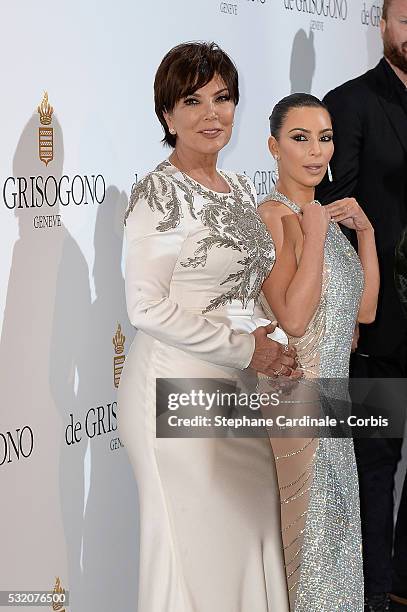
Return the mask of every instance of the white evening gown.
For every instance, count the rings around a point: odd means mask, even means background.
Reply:
[[[235,438],[167,439],[155,437],[155,391],[157,378],[219,378],[237,381],[242,385],[253,382],[254,372],[247,370],[254,348],[254,338],[247,334],[257,326],[252,312],[263,281],[274,264],[274,245],[256,210],[256,194],[253,186],[245,176],[229,172],[222,173],[230,188],[229,194],[217,193],[199,184],[165,161],[134,187],[126,217],[126,293],[129,318],[138,331],[125,363],[119,390],[118,424],[120,437],[126,448],[135,472],[140,497],[140,567],[138,612],[288,612],[289,608],[281,533],[279,494],[273,452],[268,438]]]

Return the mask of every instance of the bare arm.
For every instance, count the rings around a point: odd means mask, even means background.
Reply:
[[[354,198],[346,198],[325,206],[330,212],[334,220],[351,229],[355,230],[357,234],[358,246],[358,254],[361,261],[364,272],[364,287],[361,299],[357,321],[364,324],[371,323],[375,320],[380,282],[379,268],[376,247],[373,227],[362,209]]]
[[[295,214],[287,214],[285,209],[270,202],[262,205],[259,209],[259,213],[272,236],[276,247],[276,262],[270,274],[263,284],[263,292],[272,310],[283,329],[290,335],[298,337],[303,335],[317,308],[320,301],[322,282],[324,247],[326,233],[330,217],[323,208],[312,204],[305,208],[301,224]],[[296,249],[302,231],[304,235],[302,250],[297,263]]]
[[[376,314],[380,281],[379,269],[376,248],[373,226],[368,229],[357,232],[358,246],[358,252],[364,271],[364,279],[365,281],[358,316],[358,322],[363,323],[370,323],[375,320]]]

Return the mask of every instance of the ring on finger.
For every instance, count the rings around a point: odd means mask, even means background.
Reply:
[[[284,368],[284,364],[282,364],[280,368],[278,369],[280,370],[273,370],[273,374],[276,376],[279,376],[282,372]]]
[[[288,353],[289,351],[289,346],[287,343],[285,346],[284,344],[283,351],[284,353]]]

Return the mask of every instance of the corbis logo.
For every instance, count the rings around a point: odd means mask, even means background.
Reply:
[[[34,446],[34,435],[32,429],[28,424],[21,429],[19,427],[12,431],[8,431],[4,433],[0,432],[0,467],[6,464],[10,464],[14,461],[18,461],[22,459],[26,459],[31,456]]]
[[[369,7],[364,2],[361,14],[361,23],[368,26],[379,27],[381,16],[382,18],[382,6],[375,3]]]
[[[39,127],[39,159],[47,165],[53,160],[53,127]],[[45,91],[43,99],[37,110],[40,116],[40,123],[44,126],[50,126],[52,120],[53,108],[48,101],[48,93]]]
[[[348,16],[348,7],[347,0],[283,0],[285,9],[287,10],[301,12],[309,15],[323,17],[345,21]]]
[[[44,163],[47,170],[50,163],[59,161],[60,171],[55,170],[50,174],[42,175],[8,176],[2,186],[2,198],[4,206],[9,210],[19,210],[23,211],[30,209],[35,211],[42,208],[47,209],[48,214],[35,216],[33,220],[33,228],[52,228],[61,226],[61,217],[58,211],[59,207],[76,206],[94,204],[100,204],[105,200],[106,188],[105,180],[102,174],[76,174],[72,177],[62,173],[62,159],[58,159],[58,148],[56,140],[56,127],[52,125],[54,109],[49,102],[47,90],[37,110],[39,115],[38,140],[38,154],[40,161]]]
[[[118,324],[116,334],[114,335],[112,340],[115,350],[116,355],[114,356],[113,363],[113,376],[115,389],[119,387],[120,378],[123,367],[124,362],[126,357],[124,353],[124,344],[126,339],[121,330],[121,326],[119,322]]]

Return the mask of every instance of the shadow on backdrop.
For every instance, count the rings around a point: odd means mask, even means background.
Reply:
[[[115,448],[118,436],[114,414],[118,409],[113,403],[117,397],[114,382],[114,352],[113,338],[120,323],[122,333],[125,337],[125,352],[127,353],[134,336],[134,330],[129,321],[125,304],[124,283],[121,268],[123,237],[123,220],[127,202],[126,194],[111,186],[107,189],[105,200],[98,207],[94,239],[95,255],[93,273],[96,297],[91,307],[89,324],[85,332],[87,340],[86,383],[89,388],[87,404],[88,416],[87,420],[90,437],[87,441],[89,462],[89,485],[85,502],[83,541],[83,586],[81,606],[82,611],[96,610],[124,612],[136,609],[138,588],[138,500],[135,479],[124,448]],[[100,416],[100,426],[95,423]]]
[[[301,92],[306,93],[311,93],[312,89],[312,83],[315,71],[316,61],[316,55],[314,45],[314,34],[312,30],[308,37],[304,30],[300,29],[295,35],[292,48],[290,64],[290,73],[291,93]]]
[[[25,126],[18,142],[13,160],[13,176],[27,178],[26,200],[9,212],[17,218],[19,234],[13,249],[0,344],[0,366],[3,409],[1,419],[1,432],[15,431],[29,425],[34,435],[33,451],[28,458],[6,462],[1,466],[1,487],[8,493],[2,497],[2,518],[0,532],[2,547],[7,553],[1,566],[1,589],[52,589],[59,575],[63,587],[70,590],[70,611],[77,612],[96,609],[102,611],[135,609],[137,598],[138,524],[136,485],[123,448],[111,452],[109,443],[115,432],[90,439],[85,435],[85,421],[90,409],[111,404],[116,398],[113,376],[113,337],[119,321],[126,336],[126,352],[130,344],[133,332],[128,323],[124,305],[123,279],[121,274],[122,220],[127,198],[111,187],[98,211],[95,240],[96,255],[94,272],[97,298],[91,303],[88,265],[78,245],[63,224],[52,228],[34,228],[34,218],[39,215],[60,215],[59,204],[31,207],[31,176],[53,177],[51,185],[62,177],[64,152],[62,130],[57,118],[53,116],[54,158],[47,166],[38,157],[38,115],[34,114]],[[66,429],[71,415],[83,425],[81,443],[66,444]],[[75,206],[75,214],[86,214],[81,206]],[[87,421],[91,432],[94,418]]]
[[[88,387],[86,379],[86,366],[88,357],[87,330],[89,325],[91,300],[88,265],[78,245],[64,225],[63,226],[54,230],[59,232],[60,248],[56,273],[52,317],[52,330],[50,344],[49,382],[53,398],[62,423],[62,429],[60,435],[59,488],[67,552],[70,599],[69,608],[74,612],[81,609],[83,583],[80,558],[83,529],[84,499],[84,465],[86,444],[68,444],[71,440],[67,427],[70,422],[70,413],[74,415],[75,420],[83,421],[88,400]],[[78,215],[86,214],[86,207],[74,205]],[[60,166],[57,179],[63,174],[63,157],[61,156]]]
[[[16,460],[1,468],[2,489],[8,492],[2,498],[1,542],[3,551],[7,551],[7,562],[1,568],[2,588],[52,589],[58,575],[64,587],[68,587],[68,565],[66,548],[70,546],[66,522],[73,521],[60,505],[60,455],[63,450],[63,416],[55,400],[49,373],[52,369],[51,340],[59,266],[65,244],[77,254],[76,259],[86,271],[86,264],[76,244],[63,225],[52,229],[35,229],[33,225],[35,216],[60,213],[57,204],[51,207],[44,203],[42,207],[31,207],[32,185],[29,177],[43,176],[44,180],[51,175],[58,179],[62,176],[63,158],[63,140],[61,127],[56,117],[53,118],[54,140],[54,160],[46,166],[38,157],[38,115],[34,114],[27,123],[19,139],[13,160],[13,173],[17,186],[19,176],[21,186],[27,179],[26,201],[16,199],[16,206],[13,211],[18,221],[19,235],[13,249],[0,346],[0,370],[2,374],[2,401],[8,412],[2,416],[2,430],[14,430],[28,425],[33,429],[34,443],[31,455],[26,459]],[[80,304],[88,301],[89,289],[86,281],[84,292],[78,292],[74,299]],[[70,272],[73,277],[79,273],[74,266]],[[74,528],[80,530],[81,519]],[[81,478],[81,471],[74,478]]]
[[[373,26],[366,26],[366,34],[367,56],[367,64],[366,68],[367,70],[371,69],[377,65],[381,58],[383,53],[383,48],[381,43],[380,28]]]

